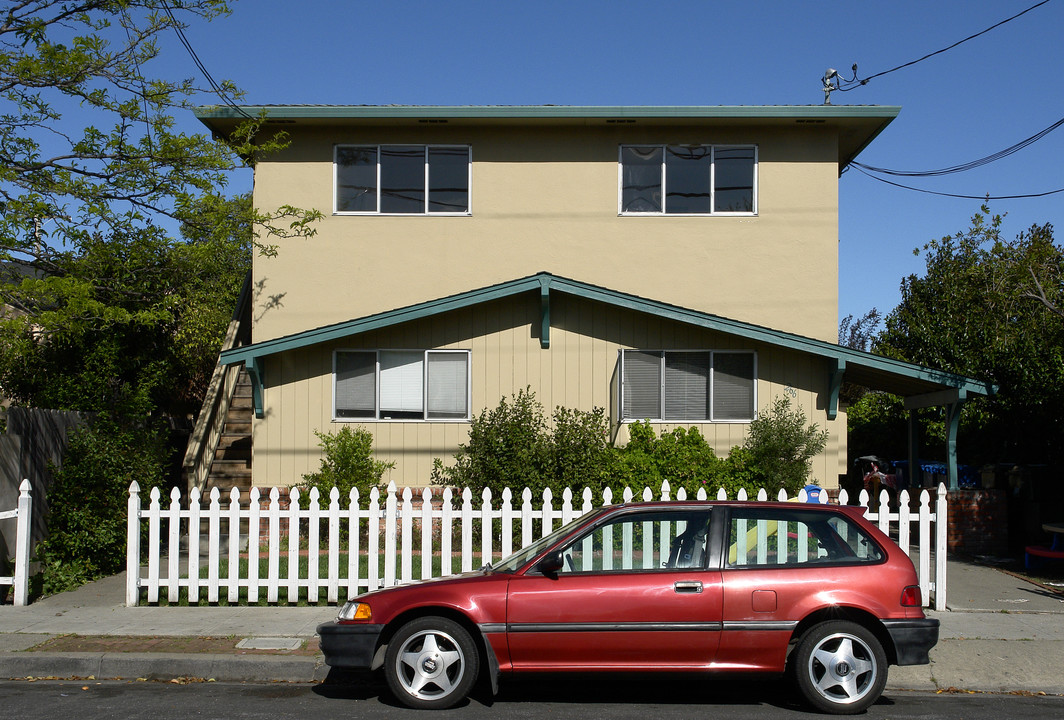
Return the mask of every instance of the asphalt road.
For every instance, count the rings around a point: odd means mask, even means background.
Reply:
[[[808,718],[816,716],[795,701],[783,683],[761,680],[706,684],[695,678],[612,676],[575,681],[549,677],[508,684],[493,701],[481,695],[463,706],[434,714],[398,708],[375,682],[352,679],[320,685],[197,683],[182,685],[150,682],[25,680],[0,682],[0,704],[6,717],[48,720],[65,717],[164,720],[168,718],[268,718],[272,720],[350,718],[485,718],[515,720],[526,718],[622,719],[686,720],[694,715],[742,720],[749,718]],[[861,718],[887,718],[1024,720],[1028,718],[1064,717],[1064,697],[992,694],[933,694],[914,692],[889,692]]]

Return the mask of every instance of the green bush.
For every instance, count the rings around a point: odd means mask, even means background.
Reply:
[[[553,414],[553,429],[544,440],[549,460],[546,486],[551,487],[556,496],[567,487],[575,490],[589,487],[595,498],[600,498],[604,489],[615,484],[620,469],[618,453],[610,443],[609,422],[602,407],[587,411],[557,407]]]
[[[494,410],[485,410],[472,420],[468,442],[460,446],[453,463],[446,467],[441,459],[434,459],[433,484],[470,489],[476,499],[488,487],[496,500],[507,486],[517,493],[527,486],[538,499],[548,487],[558,499],[567,487],[576,492],[590,487],[596,504],[607,486],[613,490],[615,501],[626,486],[638,493],[648,486],[656,496],[667,479],[673,496],[682,487],[691,498],[702,488],[713,498],[721,486],[733,498],[742,487],[752,494],[764,487],[772,494],[784,487],[792,496],[805,485],[811,468],[810,459],[825,448],[827,433],[806,425],[804,413],[790,407],[788,398],[781,399],[752,423],[745,445],[734,447],[727,458],[719,458],[697,427],[672,429],[658,437],[648,420],[629,424],[629,443],[620,449],[610,444],[609,421],[602,408],[586,411],[556,407],[550,428],[532,391],[526,388],[511,399],[504,397]]]
[[[643,421],[629,425],[629,443],[618,451],[623,472],[617,479],[622,487],[627,486],[638,492],[648,486],[656,493],[664,481],[668,480],[673,496],[681,486],[691,498],[703,487],[710,496],[714,496],[721,483],[724,464],[696,427],[686,428],[676,428],[657,437],[649,422]]]
[[[303,475],[303,482],[297,486],[301,494],[300,503],[302,507],[309,507],[309,492],[313,487],[319,490],[319,502],[322,507],[328,507],[331,489],[335,487],[339,490],[341,507],[346,507],[351,489],[358,489],[360,502],[364,503],[372,488],[381,486],[384,473],[395,466],[394,462],[373,460],[373,435],[363,427],[344,426],[336,433],[315,432],[323,453],[318,472]]]
[[[771,409],[762,413],[750,424],[749,433],[743,446],[746,456],[743,460],[744,470],[758,476],[758,484],[766,489],[770,495],[782,488],[790,495],[796,495],[807,482],[811,471],[811,458],[822,452],[826,445],[828,434],[826,430],[819,430],[816,424],[807,425],[806,417],[800,408],[792,408],[788,397],[782,396],[775,399]]]
[[[125,568],[128,488],[133,480],[137,481],[144,499],[154,487],[162,487],[169,452],[164,434],[151,428],[123,426],[107,416],[100,416],[92,424],[73,432],[61,467],[56,469],[53,483],[48,492],[49,509],[48,536],[37,548],[37,556],[42,565],[42,590],[45,595],[72,589],[86,582],[118,572]],[[147,528],[145,524],[142,530],[146,537]]]
[[[476,498],[486,488],[491,490],[493,498],[499,498],[504,488],[508,487],[517,493],[527,485],[535,495],[551,484],[551,454],[548,444],[547,430],[542,408],[530,389],[520,391],[510,401],[503,397],[496,409],[483,411],[471,421],[468,442],[460,445],[452,465],[446,467],[439,458],[435,458],[431,483],[459,488],[470,488]]]

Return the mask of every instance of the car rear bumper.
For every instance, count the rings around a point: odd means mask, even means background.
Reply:
[[[384,626],[375,624],[342,624],[335,621],[318,625],[317,632],[320,638],[320,645],[326,664],[332,667],[355,669],[371,669],[379,637]]]
[[[919,665],[930,663],[929,651],[937,643],[939,635],[939,619],[908,619],[906,620],[884,620],[883,623],[893,642],[897,658],[896,665]]]

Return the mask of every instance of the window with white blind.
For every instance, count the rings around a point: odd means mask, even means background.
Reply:
[[[341,350],[334,353],[334,417],[339,420],[469,420],[469,352],[448,350]]]
[[[335,213],[340,214],[434,214],[469,215],[470,209],[471,148],[467,145],[452,146],[398,145],[339,145],[334,152],[335,184]]]
[[[756,403],[756,355],[747,351],[665,351],[623,350],[621,356],[621,417],[627,420],[655,420],[685,422],[749,422],[754,418]]]
[[[757,146],[689,145],[626,145],[620,147],[619,175],[619,212],[623,215],[753,215],[757,213]]]

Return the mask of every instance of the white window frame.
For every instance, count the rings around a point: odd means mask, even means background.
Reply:
[[[666,349],[631,348],[619,350],[620,382],[617,400],[620,408],[619,414],[622,422],[631,423],[647,420],[655,423],[682,424],[748,424],[757,418],[758,398],[758,353],[752,350]],[[659,402],[660,414],[664,414],[665,404],[665,356],[670,353],[708,353],[710,357],[708,384],[708,417],[704,419],[694,419],[684,420],[676,419],[636,417],[629,415],[624,404],[625,374],[626,364],[623,357],[626,352],[651,353],[660,353],[660,373]],[[745,419],[719,419],[714,416],[716,404],[716,356],[730,354],[748,355],[752,357],[752,417]]]
[[[468,144],[365,143],[344,143],[334,145],[333,160],[333,187],[332,198],[334,215],[414,217],[425,216],[443,216],[464,217],[472,215],[472,147]],[[421,213],[395,213],[381,212],[381,147],[422,148],[424,152],[424,207]],[[442,148],[463,149],[467,150],[467,206],[465,211],[443,212],[429,210],[430,168],[427,155],[431,149]],[[340,164],[338,160],[339,151],[346,148],[356,148],[375,149],[377,157],[376,170],[376,210],[368,211],[339,210]]]
[[[378,349],[352,348],[340,348],[333,351],[332,364],[332,421],[342,423],[346,422],[359,423],[379,422],[392,423],[442,423],[469,422],[471,418],[471,350],[386,348]],[[422,401],[421,408],[422,418],[396,418],[382,417],[381,404],[381,354],[390,352],[399,353],[422,353]],[[375,354],[374,389],[374,401],[375,405],[373,417],[347,417],[339,415],[337,405],[337,365],[338,357],[345,353]],[[462,417],[428,418],[429,391],[429,356],[434,355],[448,355],[465,355],[465,406],[466,414]]]
[[[628,143],[618,146],[618,166],[617,207],[619,217],[752,217],[758,215],[759,146],[755,144],[710,144],[688,143]],[[665,205],[668,191],[667,184],[666,157],[668,147],[707,147],[711,149],[710,176],[710,209],[716,206],[716,154],[718,150],[735,149],[753,149],[752,210],[748,212],[719,212],[712,210],[707,213],[668,213]],[[662,148],[661,181],[662,210],[658,212],[635,212],[625,211],[623,206],[624,176],[623,155],[625,148],[656,148]]]

